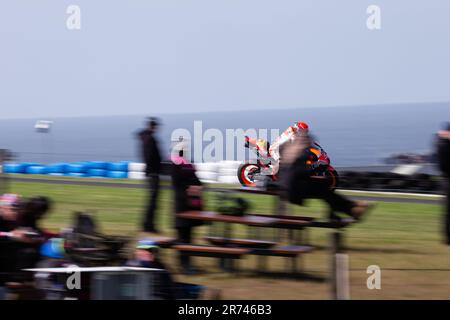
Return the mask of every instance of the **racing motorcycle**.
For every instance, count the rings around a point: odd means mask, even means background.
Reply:
[[[275,160],[271,157],[270,150],[270,146],[268,141],[261,139],[256,139],[245,136],[245,147],[255,152],[257,156],[257,160],[250,160],[243,163],[239,166],[237,173],[239,181],[243,187],[257,187],[257,181],[265,176],[269,178],[272,181],[277,181],[278,179],[277,173],[271,174],[272,169],[271,165]],[[331,160],[321,146],[314,142],[314,146],[310,150],[317,155],[318,159],[316,163],[312,165],[318,169],[314,171],[314,176],[322,176],[328,178],[330,189],[334,190],[337,186],[339,177],[337,172],[331,165]]]

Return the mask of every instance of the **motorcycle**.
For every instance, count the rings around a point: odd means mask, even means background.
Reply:
[[[237,172],[238,178],[242,186],[247,187],[257,187],[257,181],[265,176],[270,180],[274,182],[279,179],[277,173],[272,174],[272,164],[275,160],[271,157],[270,150],[270,146],[268,141],[261,139],[256,139],[245,136],[245,147],[254,151],[257,156],[256,160],[249,160],[240,165]],[[331,160],[323,149],[316,142],[311,150],[317,155],[318,159],[315,164],[310,164],[317,168],[313,176],[324,177],[328,179],[330,189],[333,190],[337,188],[339,177],[337,172],[331,165]]]

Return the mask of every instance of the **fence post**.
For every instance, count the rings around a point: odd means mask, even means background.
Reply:
[[[4,167],[5,161],[11,160],[12,156],[8,150],[0,149],[0,194],[2,194],[7,193],[8,189],[8,178],[4,173]]]
[[[338,300],[350,300],[349,279],[349,260],[347,254],[343,253],[342,242],[342,234],[338,229],[332,233],[331,241],[332,255],[332,293],[333,299]]]

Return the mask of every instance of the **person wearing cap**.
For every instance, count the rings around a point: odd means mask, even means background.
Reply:
[[[445,130],[442,130],[438,132],[437,152],[438,158],[439,167],[446,179],[445,183],[446,195],[447,195],[446,206],[444,217],[444,231],[445,243],[450,245],[450,123],[447,123]]]
[[[152,288],[151,293],[152,291],[156,297],[165,300],[170,300],[175,299],[175,285],[171,274],[159,258],[159,246],[152,240],[143,239],[143,240],[138,241],[136,248],[134,252],[134,257],[126,263],[127,266],[157,269],[151,283]]]
[[[144,216],[143,227],[143,231],[148,232],[157,233],[158,231],[155,225],[155,212],[156,212],[160,186],[161,160],[162,160],[159,148],[159,144],[155,136],[156,133],[159,126],[159,120],[153,117],[148,119],[147,128],[138,133],[138,135],[142,146],[142,156],[143,160],[146,165],[146,170],[145,172],[149,182],[148,186],[149,190],[148,202]]]

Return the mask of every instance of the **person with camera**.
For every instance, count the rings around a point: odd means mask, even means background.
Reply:
[[[138,242],[132,259],[128,260],[126,264],[127,266],[144,268],[157,269],[151,283],[153,295],[157,298],[164,300],[172,300],[176,298],[176,287],[171,274],[166,267],[164,263],[160,260],[159,248],[157,244],[151,240],[142,239]]]
[[[22,200],[18,195],[10,194],[6,194],[0,197],[0,298],[4,298],[6,290],[5,287],[6,283],[17,282],[23,282],[31,279],[31,274],[28,276],[21,269],[34,267],[40,259],[40,255],[39,250],[41,245],[45,240],[45,233],[38,225],[39,220],[47,213],[50,208],[50,201],[44,197],[37,197],[26,200]]]

